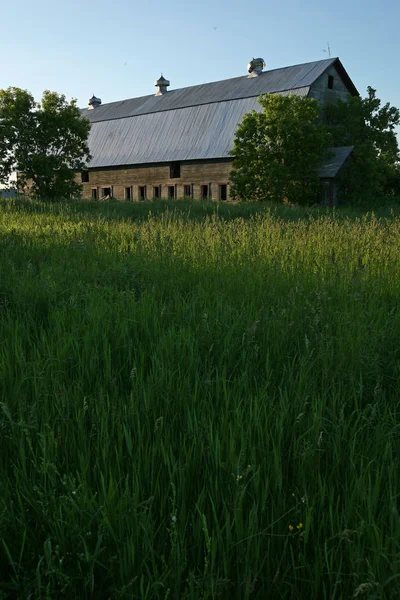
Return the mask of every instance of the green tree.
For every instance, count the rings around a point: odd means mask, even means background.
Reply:
[[[399,156],[399,148],[395,128],[400,122],[400,111],[388,103],[381,107],[381,100],[376,97],[376,90],[368,86],[366,98],[348,96],[346,101],[338,100],[337,104],[330,104],[326,106],[325,115],[326,123],[331,134],[334,146],[352,145],[355,147],[352,160],[341,176],[342,186],[346,188],[346,195],[355,200],[370,199],[382,194],[399,193],[400,188]]]
[[[7,184],[13,171],[18,171],[19,185],[23,187],[29,182],[32,195],[45,199],[53,200],[59,197],[66,197],[78,195],[82,188],[75,180],[74,171],[81,170],[90,157],[87,141],[90,129],[90,122],[82,116],[74,98],[68,103],[64,95],[48,91],[44,92],[40,103],[36,103],[33,97],[28,91],[13,87],[0,91],[0,182]]]
[[[306,203],[314,201],[318,196],[319,184],[317,169],[321,163],[328,147],[330,137],[321,120],[321,110],[317,100],[294,95],[284,96],[271,94],[260,96],[258,101],[262,108],[261,112],[253,111],[245,115],[237,129],[231,154],[233,158],[233,166],[230,177],[231,183],[231,195],[247,200],[254,199],[266,200],[271,199],[281,201],[286,200],[297,203]]]

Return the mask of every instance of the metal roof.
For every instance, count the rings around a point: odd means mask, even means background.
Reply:
[[[350,90],[357,92],[337,57],[324,60],[267,71],[252,79],[245,76],[170,91],[160,96],[151,95],[102,105],[92,110],[85,109],[81,111],[92,123],[89,139],[90,153],[93,157],[87,166],[93,168],[200,159],[228,158],[233,144],[236,129],[244,114],[254,109],[261,111],[257,99],[261,94],[274,93],[307,96],[311,85],[324,73],[329,66],[334,65]]]
[[[83,109],[82,112],[92,123],[105,120],[136,116],[150,113],[231,100],[254,97],[264,94],[288,91],[311,86],[314,81],[332,64],[341,62],[337,57],[263,72],[257,77],[250,78],[246,75],[230,79],[183,88],[169,91],[161,96],[150,95],[101,105],[94,110]]]
[[[322,164],[318,170],[318,174],[320,178],[331,178],[335,177],[344,164],[347,159],[351,153],[354,149],[354,146],[347,146],[343,147],[333,147],[328,149],[327,153],[327,157]]]
[[[261,107],[258,103],[257,97],[221,102],[141,115],[136,117],[129,117],[93,123],[89,137],[89,148],[93,157],[88,166],[91,168],[200,159],[228,158],[232,147],[236,129],[244,114],[252,110],[261,111]],[[301,88],[292,92],[301,95],[307,95],[309,88]]]

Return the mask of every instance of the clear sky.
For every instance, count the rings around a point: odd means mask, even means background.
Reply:
[[[80,106],[86,106],[92,92],[106,102],[155,93],[154,82],[162,72],[171,82],[171,89],[247,74],[247,63],[253,57],[263,56],[269,69],[327,58],[327,45],[329,41],[332,57],[338,55],[362,96],[369,85],[377,89],[378,98],[400,107],[400,47],[399,40],[400,2],[393,0],[368,1],[358,0],[340,0],[325,2],[318,0],[254,1],[232,0],[171,1],[147,0],[140,2],[124,0],[79,1],[75,0],[2,0],[0,11],[2,24],[1,35],[0,88],[15,86],[27,89],[38,99],[44,89],[62,92],[69,98],[76,97]]]

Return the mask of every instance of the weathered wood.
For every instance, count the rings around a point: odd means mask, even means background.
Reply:
[[[334,103],[339,99],[346,101],[350,90],[346,87],[345,83],[338,73],[334,65],[332,65],[311,85],[308,96],[311,98],[315,98],[320,102],[322,106],[326,103]],[[329,76],[333,77],[333,88],[329,89],[328,84]]]
[[[228,184],[228,195],[229,193],[229,175],[231,168],[231,160],[222,161],[189,161],[181,163],[181,176],[177,178],[170,178],[170,164],[142,166],[144,165],[117,168],[97,169],[89,169],[89,182],[83,184],[83,199],[90,199],[92,195],[92,189],[97,189],[97,198],[102,198],[102,191],[106,188],[112,188],[113,196],[119,200],[124,200],[126,195],[125,188],[131,188],[131,201],[139,201],[139,187],[146,186],[147,199],[153,199],[153,188],[161,186],[161,198],[168,198],[168,186],[176,186],[175,193],[177,198],[182,198],[184,194],[184,185],[190,185],[193,192],[193,199],[201,199],[201,185],[207,185],[211,194],[211,199],[219,199],[219,185]],[[77,181],[81,184],[81,175],[79,172],[76,176]]]

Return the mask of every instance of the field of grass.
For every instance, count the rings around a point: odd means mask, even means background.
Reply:
[[[0,598],[41,599],[295,599],[400,598],[400,216],[386,209],[381,216],[289,208],[167,203],[139,205],[53,205],[0,201]]]

